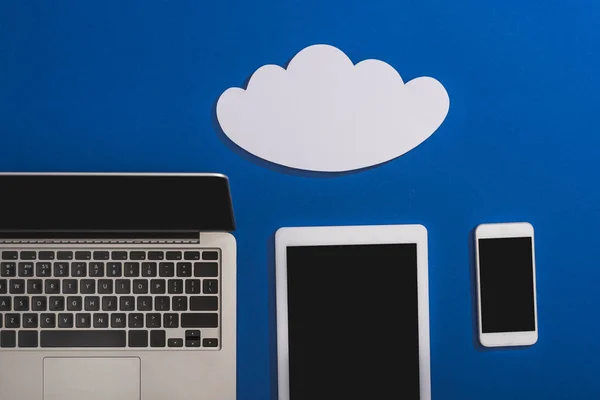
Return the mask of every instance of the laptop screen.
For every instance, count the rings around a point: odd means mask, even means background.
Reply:
[[[181,175],[113,174],[34,175],[4,174],[0,176],[0,204],[1,210],[0,231],[156,231],[231,231],[235,229],[228,179],[220,175],[203,175],[185,174]]]
[[[287,248],[289,377],[290,400],[351,399],[395,399],[420,400],[417,259],[417,244],[370,244],[364,245],[342,245],[294,246]]]

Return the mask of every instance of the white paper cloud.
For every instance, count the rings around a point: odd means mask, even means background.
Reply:
[[[329,45],[314,45],[301,50],[292,60],[286,69],[275,65],[264,65],[252,75],[246,90],[239,88],[229,88],[219,98],[216,110],[219,123],[225,134],[237,145],[256,156],[280,165],[305,170],[329,172],[349,171],[379,164],[397,157],[413,149],[429,137],[443,122],[449,110],[449,97],[441,83],[431,77],[420,77],[405,83],[395,69],[385,62],[371,59],[354,64],[341,50]]]

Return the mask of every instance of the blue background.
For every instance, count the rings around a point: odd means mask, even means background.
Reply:
[[[346,224],[423,223],[429,230],[432,392],[435,399],[587,399],[599,397],[600,350],[598,309],[600,196],[597,150],[600,143],[597,126],[600,88],[599,22],[600,4],[585,0],[423,1],[301,0],[219,1],[38,2],[0,2],[0,171],[218,171],[230,176],[238,225],[239,269],[239,324],[238,391],[240,399],[269,399],[274,393],[274,336],[272,235],[280,226]],[[410,153],[376,168],[334,177],[300,173],[266,164],[237,149],[220,134],[214,120],[214,104],[227,87],[243,85],[250,74],[265,63],[285,64],[298,50],[318,42],[338,46],[355,62],[374,57],[392,64],[406,80],[424,75],[438,78],[450,93],[451,107],[446,121],[432,137]],[[477,348],[474,326],[470,231],[481,222],[528,220],[536,227],[538,274],[539,342],[532,348],[490,351]],[[358,335],[358,328],[349,327],[348,334]]]

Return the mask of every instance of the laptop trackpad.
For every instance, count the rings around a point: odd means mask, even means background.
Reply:
[[[77,358],[44,358],[44,400],[140,400],[140,358]]]

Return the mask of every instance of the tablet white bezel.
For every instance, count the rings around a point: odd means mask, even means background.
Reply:
[[[276,261],[276,290],[277,328],[278,400],[290,400],[289,386],[288,320],[287,297],[287,265],[286,248],[292,246],[379,244],[392,244],[413,243],[417,244],[417,269],[419,340],[420,400],[431,400],[429,310],[427,229],[421,225],[369,225],[367,226],[342,226],[298,227],[282,228],[277,231],[275,239]]]

